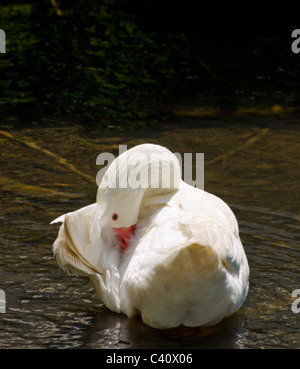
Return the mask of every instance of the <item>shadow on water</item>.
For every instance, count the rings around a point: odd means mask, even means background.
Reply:
[[[230,348],[300,348],[299,327],[299,315],[291,311],[292,291],[300,287],[299,263],[300,177],[299,151],[300,131],[296,125],[261,126],[248,123],[240,125],[204,124],[199,123],[193,131],[178,125],[144,133],[132,133],[132,136],[88,137],[78,128],[51,128],[25,129],[11,133],[17,140],[7,136],[0,136],[1,162],[0,255],[0,288],[6,292],[6,314],[0,314],[0,348]],[[241,310],[215,327],[205,328],[179,328],[162,331],[151,328],[143,324],[140,318],[129,319],[121,314],[114,314],[101,304],[91,284],[87,279],[66,275],[58,268],[52,254],[51,246],[57,234],[57,226],[50,226],[49,222],[62,213],[80,208],[95,201],[96,184],[79,173],[95,178],[99,168],[95,164],[97,156],[104,151],[118,154],[118,144],[126,144],[130,147],[142,142],[152,142],[167,146],[174,152],[205,152],[205,189],[223,198],[232,208],[238,219],[241,237],[249,262],[251,271],[249,296]],[[66,165],[66,161],[76,167],[77,173]],[[21,141],[33,142],[38,146],[26,145]],[[45,150],[55,153],[51,158]]]

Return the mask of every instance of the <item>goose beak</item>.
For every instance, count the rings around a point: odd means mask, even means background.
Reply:
[[[118,239],[121,245],[123,251],[125,251],[128,247],[129,246],[132,235],[135,234],[136,229],[136,225],[133,225],[129,227],[113,228]]]

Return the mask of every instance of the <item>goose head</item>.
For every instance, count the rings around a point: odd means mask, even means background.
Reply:
[[[136,226],[138,219],[139,209],[141,201],[142,193],[141,191],[136,190],[113,188],[107,188],[104,190],[98,188],[97,201],[101,208],[101,228],[105,236],[106,240],[114,239],[114,235],[119,242],[122,250],[126,250],[130,243],[131,238],[134,234],[136,230]]]
[[[97,193],[97,202],[101,209],[101,221],[106,232],[110,232],[112,236],[116,236],[123,250],[125,250],[129,247],[132,235],[134,234],[138,226],[139,211],[144,198],[149,198],[176,191],[179,187],[181,179],[181,170],[179,162],[176,156],[169,150],[159,145],[149,144],[141,144],[123,153],[112,162],[107,169],[99,185]]]

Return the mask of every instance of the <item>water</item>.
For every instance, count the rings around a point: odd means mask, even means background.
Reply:
[[[194,128],[183,128],[183,124],[165,126],[155,131],[137,132],[122,136],[101,137],[93,135],[88,136],[77,128],[51,128],[27,129],[11,132],[16,138],[38,144],[40,148],[34,148],[0,134],[1,185],[0,232],[0,288],[6,293],[6,313],[0,314],[0,348],[293,348],[300,348],[300,313],[296,314],[290,309],[293,301],[292,291],[300,288],[299,260],[300,256],[300,175],[299,152],[300,132],[299,125],[293,122],[254,121],[246,120],[241,124],[193,120]],[[49,150],[59,156],[65,158],[80,171],[94,178],[100,168],[95,165],[97,156],[104,151],[118,154],[118,144],[126,144],[130,147],[141,142],[152,142],[165,145],[175,152],[205,152],[205,189],[223,198],[232,208],[238,219],[240,232],[251,270],[249,295],[241,310],[215,327],[207,328],[182,328],[160,331],[144,325],[139,318],[129,319],[123,315],[110,312],[100,301],[88,279],[65,275],[58,267],[52,255],[51,246],[57,234],[58,225],[49,226],[49,222],[62,213],[73,210],[94,202],[96,191],[95,183],[74,172],[40,149]]]

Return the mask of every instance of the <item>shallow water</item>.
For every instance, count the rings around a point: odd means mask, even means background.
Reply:
[[[139,318],[127,319],[124,315],[112,313],[101,303],[88,279],[68,276],[59,269],[53,257],[51,247],[57,233],[58,225],[49,226],[51,219],[65,212],[73,210],[94,202],[96,191],[95,184],[41,151],[0,134],[1,185],[0,232],[0,288],[6,293],[6,313],[0,314],[0,348],[300,348],[300,315],[290,310],[293,300],[292,291],[300,288],[299,260],[300,256],[300,170],[299,155],[300,130],[299,122],[253,122],[249,119],[240,124],[211,121],[193,121],[194,127],[189,129],[184,122],[141,133],[136,132],[131,135],[104,137],[88,136],[77,128],[50,128],[26,129],[10,133],[19,139],[36,143],[41,148],[49,150],[73,164],[81,172],[95,178],[99,168],[95,164],[97,156],[104,151],[117,153],[119,144],[126,144],[130,147],[137,143],[152,142],[164,145],[177,152],[205,153],[205,189],[224,199],[232,208],[238,219],[241,237],[248,259],[251,271],[249,296],[241,310],[215,327],[207,328],[181,328],[162,331],[153,329],[143,324]]]

